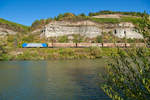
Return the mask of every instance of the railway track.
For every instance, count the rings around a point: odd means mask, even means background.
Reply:
[[[83,48],[96,47],[100,47],[113,48],[118,47],[122,48],[137,47],[144,47],[147,45],[144,43],[24,43],[23,45],[22,43],[22,48]]]

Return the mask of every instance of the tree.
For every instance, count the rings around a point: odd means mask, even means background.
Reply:
[[[63,14],[60,14],[57,16],[57,20],[62,20],[64,16]]]
[[[6,41],[1,39],[0,44],[0,61],[4,60],[5,58],[6,53],[7,55],[6,45]]]
[[[103,36],[97,36],[96,40],[98,43],[102,43],[103,42],[102,37]]]
[[[60,38],[59,36],[58,42],[63,43],[67,43],[69,41],[68,36],[61,36]]]
[[[112,60],[113,58],[113,63],[110,63],[107,68],[108,69],[108,73],[105,77],[104,75],[105,83],[102,87],[103,90],[114,100],[149,100],[150,96],[150,70],[149,53],[149,49],[145,48],[144,49],[140,48],[138,49],[133,49],[125,51],[121,50],[118,51],[118,55],[113,55]]]
[[[74,37],[73,42],[75,43],[79,43],[83,41],[83,36],[79,35],[81,34],[76,34],[72,37]]]
[[[22,42],[23,41],[27,43],[33,42],[35,38],[36,37],[32,34],[30,34],[25,36],[22,38]]]
[[[80,14],[78,15],[84,17],[86,16],[84,13],[82,13]]]
[[[95,13],[90,12],[88,15],[91,16],[95,16],[97,14]]]
[[[62,16],[71,18],[75,16],[75,14],[71,13],[66,13]]]
[[[147,42],[147,45],[150,45],[150,21],[149,16],[146,12],[145,14],[144,12],[142,20],[138,23],[137,28],[140,34],[141,33],[142,33],[144,37],[145,41],[146,44]]]
[[[50,37],[49,39],[48,37],[48,42],[51,42],[52,43],[52,47],[53,45],[56,41],[56,37]]]
[[[31,29],[34,30],[40,28],[41,28],[42,22],[39,20],[37,20],[33,22],[31,26]]]
[[[53,19],[52,18],[48,18],[47,20],[46,18],[46,24],[49,24]]]
[[[108,73],[105,77],[104,75],[105,82],[102,88],[113,100],[149,100],[150,96],[150,64],[149,57],[150,55],[149,48],[134,48],[130,49],[122,50],[119,49],[117,54],[112,56],[112,59],[113,63],[110,63],[107,68],[108,69]],[[143,34],[145,39],[145,43],[150,44],[150,20],[147,18],[150,17],[146,14],[142,14],[144,15],[143,18],[139,24],[138,27],[139,32]]]

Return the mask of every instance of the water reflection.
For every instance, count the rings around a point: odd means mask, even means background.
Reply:
[[[14,62],[0,62],[0,100],[108,100],[107,96],[104,93],[99,87],[100,81],[98,74],[99,72],[103,72],[104,61],[102,60],[69,60],[67,61],[44,61],[34,62],[30,61]]]

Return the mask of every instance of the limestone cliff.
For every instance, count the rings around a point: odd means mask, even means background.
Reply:
[[[15,35],[17,32],[14,31],[9,29],[3,28],[0,27],[0,36],[4,36],[8,34],[13,35]]]
[[[75,22],[67,21],[53,21],[47,25],[43,28],[41,36],[43,36],[47,38],[52,37],[57,37],[65,35],[70,35],[77,34],[84,35],[86,37],[92,38],[96,37],[100,35],[102,35],[102,33],[106,33],[110,32],[114,35],[120,38],[132,38],[141,39],[144,37],[139,33],[138,33],[133,24],[128,22],[116,23],[117,24],[107,23],[103,24],[94,22],[89,20],[85,20],[87,21],[79,21]]]

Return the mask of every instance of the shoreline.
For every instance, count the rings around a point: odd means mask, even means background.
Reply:
[[[58,60],[72,60],[89,59],[95,59],[108,58],[112,56],[112,54],[117,55],[118,51],[118,49],[124,50],[129,49],[129,50],[134,48],[105,48],[95,47],[91,47],[89,48],[19,48],[11,50],[8,50],[8,53],[3,55],[0,60],[1,61],[41,61]],[[149,54],[150,56],[150,51]]]
[[[9,54],[4,54],[3,57],[2,61],[26,61],[30,60],[35,61],[52,60],[69,60],[92,59],[99,59],[104,57],[108,57],[111,56],[112,53],[117,53],[118,48],[104,48],[92,47],[90,48],[37,48],[39,49],[35,48],[21,48],[12,50],[7,53]]]

